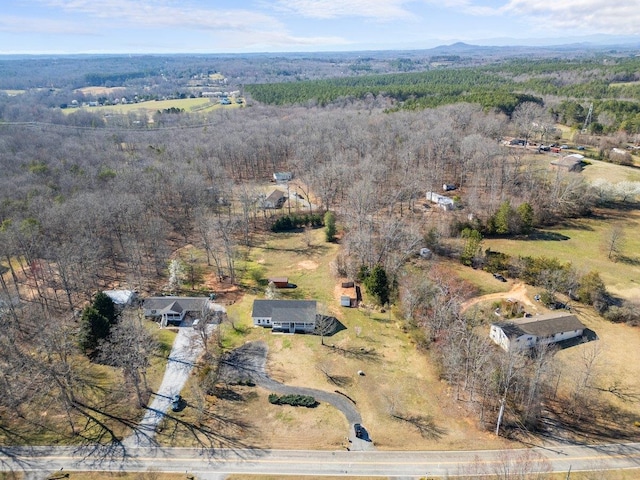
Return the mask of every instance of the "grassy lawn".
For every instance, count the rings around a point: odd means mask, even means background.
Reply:
[[[622,181],[627,181],[640,182],[640,170],[637,168],[629,166],[618,165],[598,160],[588,159],[591,164],[584,167],[582,174],[587,180],[592,182],[598,179],[604,179],[612,183],[618,183]]]
[[[636,210],[623,211],[599,210],[596,216],[568,221],[563,225],[539,231],[536,240],[490,239],[483,240],[483,247],[515,256],[521,255],[554,257],[564,262],[570,262],[580,271],[584,273],[594,269],[599,272],[608,289],[614,294],[626,299],[638,298],[640,294],[640,238],[636,233],[640,227],[640,211]],[[615,223],[622,224],[625,240],[621,254],[622,260],[616,261],[610,260],[605,245],[607,236]]]
[[[392,312],[368,311],[340,307],[336,287],[339,281],[330,275],[330,265],[340,246],[325,243],[323,229],[313,230],[313,239],[308,247],[304,233],[269,234],[264,237],[261,246],[252,248],[243,266],[245,286],[250,293],[228,308],[230,323],[224,326],[226,347],[238,346],[247,341],[263,340],[269,347],[267,368],[273,378],[284,383],[332,391],[338,390],[353,399],[362,415],[364,424],[378,449],[414,449],[499,448],[504,443],[487,432],[479,431],[472,420],[465,417],[450,398],[450,393],[426,355],[419,352]],[[210,398],[210,418],[200,417],[198,421],[217,429],[215,415],[227,417],[225,435],[234,441],[259,445],[264,448],[337,449],[346,448],[347,423],[343,416],[327,405],[306,409],[270,405],[267,400],[268,392],[256,387],[234,387],[234,396]],[[250,315],[254,298],[264,298],[265,279],[270,276],[286,276],[297,288],[277,290],[280,298],[315,299],[322,303],[326,311],[336,316],[344,327],[333,336],[325,338],[325,346],[321,345],[321,338],[313,335],[274,335],[267,329],[253,327]],[[186,431],[165,441],[181,445],[193,445],[193,436]],[[196,408],[177,413],[186,420],[195,420]],[[414,424],[392,418],[391,412],[418,420]],[[321,369],[340,379],[338,385],[330,382]],[[195,394],[191,384],[183,390],[185,398]]]
[[[510,283],[501,282],[495,279],[492,274],[483,270],[474,269],[460,264],[459,262],[453,261],[447,263],[447,267],[452,269],[458,277],[468,282],[476,287],[478,295],[484,295],[510,291],[511,286]]]

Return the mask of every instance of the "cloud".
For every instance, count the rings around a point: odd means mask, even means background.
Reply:
[[[558,0],[554,1],[544,0],[510,0],[501,10],[507,14],[533,18],[532,21],[544,21],[547,27],[551,27],[560,30],[566,28],[568,33],[574,33],[577,29],[583,32],[596,33],[621,34],[637,34],[640,23],[640,9],[637,2],[628,0]]]
[[[219,42],[220,48],[231,51],[266,51],[270,50],[277,51],[295,51],[296,49],[309,50],[315,50],[329,46],[335,47],[349,45],[352,43],[341,37],[303,37],[290,35],[284,32],[262,31],[255,31],[251,32],[233,32],[224,36]]]
[[[280,11],[291,13],[309,18],[322,19],[333,19],[341,17],[363,17],[382,21],[414,18],[414,16],[404,5],[411,2],[407,0],[277,0],[273,6]]]
[[[162,0],[143,0],[134,2],[129,0],[103,0],[99,2],[92,0],[41,0],[41,3],[49,7],[58,9],[70,15],[85,15],[93,19],[106,19],[119,22],[120,25],[130,25],[140,28],[156,28],[161,27],[211,29],[243,29],[253,25],[272,28],[282,28],[281,24],[274,18],[257,12],[240,9],[230,9],[224,10],[197,7],[185,2],[179,3]]]
[[[46,34],[70,34],[97,35],[96,31],[87,26],[79,25],[75,22],[50,19],[36,18],[29,18],[18,16],[8,15],[4,15],[0,17],[0,31],[10,33],[17,33],[32,32]]]

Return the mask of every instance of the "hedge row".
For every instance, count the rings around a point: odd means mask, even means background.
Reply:
[[[280,405],[303,406],[309,408],[317,407],[318,403],[314,397],[305,395],[284,395],[280,396],[276,394],[272,393],[268,397],[270,404]]]
[[[276,220],[270,229],[274,232],[283,232],[305,227],[306,226],[319,227],[323,226],[323,219],[322,215],[316,214],[311,215],[309,214],[300,215],[293,214],[289,215],[286,215]]]

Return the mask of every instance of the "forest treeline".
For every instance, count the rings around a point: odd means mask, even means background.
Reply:
[[[544,60],[534,61],[512,60],[497,65],[433,70],[417,73],[400,73],[384,75],[371,75],[300,82],[252,84],[245,87],[255,100],[268,104],[281,105],[317,103],[322,106],[346,98],[363,99],[370,95],[387,97],[397,102],[396,108],[406,109],[429,108],[460,102],[476,103],[487,109],[495,109],[508,115],[512,114],[517,106],[525,102],[536,102],[542,104],[545,99],[552,99],[553,111],[557,118],[564,118],[569,125],[582,124],[585,120],[589,102],[594,102],[596,119],[589,127],[594,134],[609,133],[621,128],[628,133],[640,133],[640,117],[638,110],[640,91],[640,63],[637,58],[610,60],[603,58],[598,60]],[[558,104],[558,98],[565,101]]]

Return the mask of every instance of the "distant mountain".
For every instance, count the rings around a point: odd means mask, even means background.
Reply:
[[[424,54],[437,56],[448,55],[456,55],[470,57],[513,57],[534,55],[541,56],[558,54],[563,55],[571,54],[578,55],[613,51],[627,54],[640,53],[640,36],[625,36],[593,35],[585,37],[568,37],[564,39],[494,39],[479,41],[480,44],[470,44],[463,42],[458,42],[448,45],[440,45],[420,52]]]

